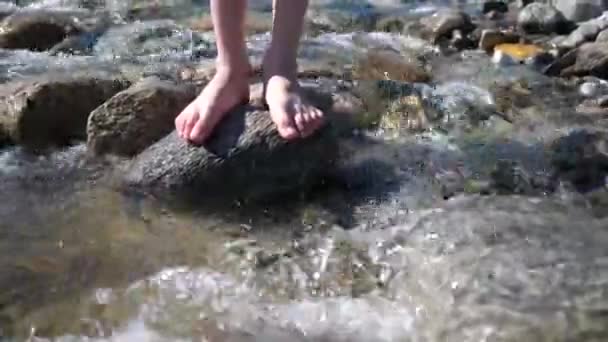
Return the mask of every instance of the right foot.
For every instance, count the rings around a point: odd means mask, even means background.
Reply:
[[[185,140],[198,145],[202,144],[212,133],[214,129],[226,113],[238,105],[249,101],[249,72],[234,72],[230,70],[221,70],[219,68],[214,77],[195,100],[188,105],[175,119],[175,124],[178,135]]]

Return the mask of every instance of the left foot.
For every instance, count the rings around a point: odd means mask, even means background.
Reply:
[[[264,69],[265,89],[265,99],[270,111],[271,118],[276,125],[279,133],[284,139],[290,140],[307,137],[314,133],[323,123],[323,112],[310,103],[303,95],[295,77],[295,73],[287,70],[277,70],[277,68]],[[273,65],[269,63],[266,65]]]

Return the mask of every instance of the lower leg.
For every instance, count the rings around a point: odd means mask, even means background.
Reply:
[[[209,137],[214,129],[226,112],[249,98],[249,78],[251,70],[247,57],[244,33],[244,26],[246,6],[246,0],[211,0],[211,13],[216,36],[218,53],[216,67],[216,73],[213,78],[196,99],[178,115],[175,121],[177,132],[183,139],[199,144]]]
[[[323,113],[309,103],[301,93],[297,81],[297,55],[304,24],[304,19],[308,4],[308,0],[274,0],[272,41],[264,59],[265,97],[269,107],[271,116],[276,125],[281,136],[287,139],[293,139],[299,137],[305,137],[311,134],[321,125]]]

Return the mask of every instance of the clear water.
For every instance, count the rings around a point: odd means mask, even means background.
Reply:
[[[559,90],[551,81],[523,67],[504,68],[493,66],[486,56],[472,54],[436,58],[433,71],[437,86],[422,89],[437,99],[437,106],[457,120],[477,111],[487,111],[497,102],[488,90],[496,82],[526,81],[536,91],[534,105],[516,125],[495,122],[473,132],[443,131],[421,134],[405,133],[398,137],[379,131],[377,138],[384,144],[360,150],[348,164],[370,174],[353,189],[331,188],[298,201],[265,207],[236,205],[224,211],[175,206],[148,199],[127,197],[111,189],[105,178],[109,165],[87,161],[83,144],[39,156],[12,146],[0,149],[0,335],[7,341],[564,341],[605,341],[608,337],[608,254],[606,250],[608,221],[593,216],[584,195],[565,189],[546,197],[488,196],[465,195],[445,201],[435,180],[458,172],[483,175],[501,157],[520,161],[529,170],[542,171],[548,168],[543,143],[576,127],[590,125],[569,116],[579,98],[575,90]],[[191,46],[182,45],[179,51],[165,39],[150,40],[148,48],[128,56],[130,37],[117,35],[112,46],[126,52],[119,56],[104,49],[89,57],[53,57],[43,53],[1,51],[0,76],[4,81],[56,70],[72,70],[92,67],[143,73],[149,70],[173,70],[183,63],[190,63]],[[305,40],[301,54],[302,63],[312,63],[324,57],[345,62],[371,42],[399,50],[433,50],[419,40],[379,33],[361,36],[330,34]],[[252,57],[259,56],[269,38],[264,34],[248,39]],[[44,6],[71,6],[74,2],[44,1]],[[119,12],[127,9],[128,2],[110,2]],[[185,40],[191,33],[184,29],[173,36]]]

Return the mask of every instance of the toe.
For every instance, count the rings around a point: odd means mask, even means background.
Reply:
[[[291,140],[296,138],[300,135],[296,127],[295,120],[285,111],[271,111],[271,115],[277,127],[279,134],[285,139]]]
[[[304,132],[306,128],[306,120],[303,112],[297,112],[294,116],[294,120],[296,127],[299,132]]]
[[[190,104],[176,117],[175,122],[176,131],[181,138],[185,138],[184,132],[186,124],[188,118],[192,116],[193,108],[194,108],[192,104]]]
[[[189,139],[189,138],[194,127],[199,120],[199,116],[198,112],[195,111],[193,114],[188,117],[186,121],[184,126],[183,135],[185,139]]]
[[[217,121],[208,113],[200,116],[199,120],[195,123],[187,137],[192,143],[200,145],[208,138],[212,131],[212,128],[216,125]],[[217,112],[214,116],[218,116]]]

